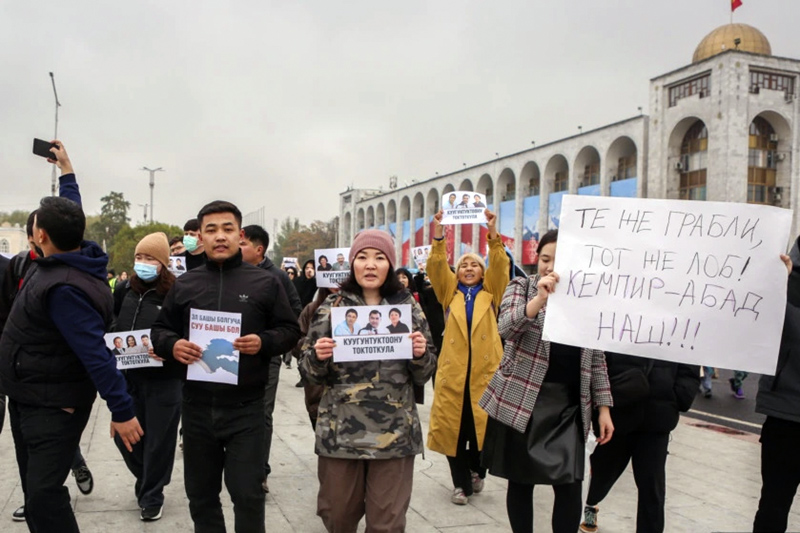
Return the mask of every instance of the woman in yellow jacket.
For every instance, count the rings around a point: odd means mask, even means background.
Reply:
[[[487,413],[478,406],[478,402],[499,364],[503,350],[498,330],[496,314],[508,283],[510,262],[496,229],[497,217],[488,208],[485,212],[489,230],[489,266],[487,270],[482,256],[472,253],[465,254],[456,262],[456,273],[452,272],[447,261],[441,210],[434,216],[435,229],[431,253],[427,262],[427,272],[437,298],[445,312],[446,322],[435,382],[428,437],[428,448],[447,455],[454,486],[451,502],[465,506],[470,495],[482,491],[486,470],[480,464],[480,454],[483,444],[487,420]]]

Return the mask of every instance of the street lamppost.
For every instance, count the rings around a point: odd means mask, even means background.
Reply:
[[[48,72],[51,79],[54,94],[55,102],[55,124],[54,139],[58,139],[58,109],[61,105],[58,99],[54,78],[53,72]],[[57,186],[56,170],[56,166],[54,163],[52,166],[51,185],[51,196],[56,196]]]
[[[150,221],[151,225],[154,221],[153,216],[153,202],[154,182],[154,178],[155,172],[162,171],[166,170],[160,167],[155,169],[151,169],[143,166],[141,170],[149,171],[150,201],[149,205],[150,207]]]
[[[143,207],[143,218],[144,224],[148,224],[147,223],[148,214],[147,213],[149,204],[145,203],[147,204],[138,204],[138,206]]]

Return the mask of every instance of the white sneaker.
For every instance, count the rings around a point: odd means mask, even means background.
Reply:
[[[457,505],[467,505],[468,501],[468,497],[465,494],[462,488],[457,487],[453,491],[451,498],[451,502]]]

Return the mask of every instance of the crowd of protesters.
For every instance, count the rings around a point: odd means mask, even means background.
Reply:
[[[271,236],[258,225],[242,226],[242,214],[234,203],[220,200],[207,203],[184,226],[184,236],[149,233],[131,250],[132,272],[107,271],[108,256],[94,243],[84,240],[85,220],[77,178],[63,144],[55,140],[50,161],[61,169],[60,196],[43,198],[26,225],[30,250],[9,260],[0,257],[0,393],[7,408],[24,500],[11,516],[36,533],[79,531],[64,481],[71,471],[82,494],[91,494],[95,482],[78,445],[98,393],[111,413],[111,435],[135,481],[133,489],[142,522],[159,520],[165,507],[164,488],[170,482],[179,439],[183,455],[185,491],[195,532],[225,532],[220,494],[223,480],[232,500],[236,532],[264,532],[274,411],[281,367],[297,359],[310,424],[315,434],[319,488],[316,511],[329,532],[355,532],[363,519],[368,532],[405,532],[416,457],[425,446],[418,408],[428,379],[434,383],[427,447],[447,457],[453,484],[448,500],[461,507],[482,492],[487,474],[507,480],[506,507],[513,532],[533,532],[534,486],[553,486],[552,530],[557,533],[598,532],[599,505],[631,461],[638,492],[636,532],[663,532],[669,435],[699,392],[710,396],[710,381],[701,381],[700,367],[549,342],[542,337],[548,299],[560,282],[554,266],[559,232],[550,230],[538,241],[538,272],[528,278],[515,267],[497,231],[497,216],[487,208],[488,258],[468,252],[449,265],[442,210],[433,217],[432,249],[426,264],[413,272],[399,264],[392,235],[379,229],[361,230],[334,263],[310,259],[301,266],[277,267],[267,255]],[[800,431],[800,252],[796,243],[789,256],[781,256],[789,274],[786,315],[776,376],[762,377],[756,409],[767,416],[762,432],[762,491],[754,531],[783,531],[800,479],[800,460],[794,450]],[[411,359],[335,360],[334,312],[387,305],[395,328],[403,305],[412,309],[406,326],[390,330],[408,336]],[[232,348],[239,352],[239,374],[234,384],[187,379],[190,367],[203,359],[204,348],[192,341],[190,315],[197,310],[233,313],[241,318]],[[147,355],[159,365],[119,370],[115,354],[123,352],[122,333],[148,329]],[[350,270],[337,287],[317,287],[315,264],[320,271]],[[596,436],[587,500],[581,500],[589,432]],[[634,397],[615,385],[635,374],[647,383],[647,391]],[[120,334],[117,350],[106,347],[107,333]],[[740,397],[742,377],[738,375],[731,389]],[[175,273],[170,257],[183,258]],[[342,323],[356,336],[355,321]]]

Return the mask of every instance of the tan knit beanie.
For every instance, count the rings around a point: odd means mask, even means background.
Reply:
[[[135,249],[136,254],[140,253],[149,255],[160,262],[164,267],[169,268],[169,263],[170,251],[168,238],[164,232],[157,232],[149,234],[140,240]]]

